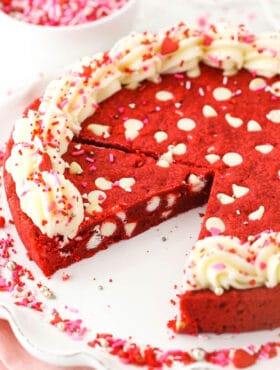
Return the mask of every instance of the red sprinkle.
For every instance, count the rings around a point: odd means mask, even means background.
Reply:
[[[174,52],[179,49],[179,42],[176,40],[172,39],[168,36],[164,38],[161,49],[161,54],[164,55]]]

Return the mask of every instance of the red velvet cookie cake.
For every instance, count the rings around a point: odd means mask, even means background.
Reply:
[[[47,275],[80,259],[91,256],[115,241],[132,237],[176,214],[205,203],[209,197],[206,213],[199,238],[188,258],[185,275],[185,290],[180,299],[180,313],[175,325],[179,332],[196,333],[200,331],[235,332],[276,327],[280,325],[280,315],[277,309],[280,295],[279,252],[280,211],[277,202],[280,195],[279,139],[280,129],[280,36],[276,34],[254,36],[242,27],[212,26],[207,30],[199,31],[181,24],[162,35],[132,34],[115,45],[110,52],[83,59],[61,78],[50,83],[43,97],[32,104],[16,124],[7,148],[5,167],[5,185],[9,203],[19,233],[31,257]]]

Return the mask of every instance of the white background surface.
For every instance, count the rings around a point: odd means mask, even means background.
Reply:
[[[239,23],[247,24],[250,29],[255,32],[262,32],[274,30],[278,27],[280,28],[280,0],[137,0],[139,4],[139,8],[133,28],[140,31],[145,30],[157,31],[173,25],[180,21],[184,21],[190,24],[196,24],[200,21],[215,22],[224,20]],[[54,44],[49,54],[42,60],[37,55],[43,54],[45,49],[51,47],[45,41],[32,49],[32,45],[36,34],[27,37],[16,27],[7,31],[0,18],[0,44],[1,48],[0,69],[0,99],[5,99],[5,96],[17,91],[27,84],[43,76],[58,72],[60,66],[73,62],[67,55],[63,55],[63,64],[54,66],[54,62],[61,54],[60,48],[56,49]],[[79,43],[73,44],[73,48],[79,48]],[[92,48],[92,52],[96,52],[94,42]]]

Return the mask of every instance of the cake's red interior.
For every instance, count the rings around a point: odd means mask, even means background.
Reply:
[[[94,115],[83,122],[80,136],[75,138],[64,158],[68,162],[77,161],[84,171],[81,175],[65,174],[83,194],[96,189],[93,179],[104,176],[114,183],[123,177],[134,178],[136,182],[130,193],[114,185],[104,204],[103,212],[89,215],[80,227],[79,241],[73,239],[62,249],[58,249],[58,242],[43,235],[27,216],[20,211],[19,200],[15,195],[13,179],[5,172],[6,188],[12,213],[22,239],[30,255],[47,275],[82,258],[90,256],[113,242],[133,236],[170,217],[206,202],[208,198],[211,184],[214,179],[206,214],[199,238],[211,235],[211,231],[206,226],[207,218],[215,216],[222,220],[225,226],[223,234],[236,236],[245,241],[249,236],[267,229],[279,231],[280,213],[277,201],[280,195],[279,182],[279,144],[280,126],[270,121],[266,116],[270,111],[279,108],[279,98],[264,89],[253,91],[248,87],[254,77],[246,71],[240,71],[237,75],[224,78],[220,71],[203,65],[200,77],[190,79],[184,75],[163,76],[161,84],[145,82],[136,90],[123,89],[101,104]],[[220,332],[253,330],[280,326],[280,315],[277,309],[279,298],[279,287],[271,289],[261,288],[242,290],[231,290],[218,297],[210,291],[187,292],[181,296],[181,321],[179,330],[187,332],[208,331]],[[88,249],[86,245],[93,235],[95,226],[105,222],[114,222],[117,232],[103,238],[98,247]],[[187,151],[183,154],[173,153],[173,164],[166,168],[157,166],[157,160],[168,151],[169,145],[185,144]],[[220,194],[233,195],[232,184],[249,188],[247,194],[226,204],[220,201]],[[139,120],[144,124],[132,140],[127,139],[125,124],[129,118]],[[231,99],[217,101],[213,94],[214,88],[230,89],[232,95]],[[191,174],[197,175],[207,186],[195,191],[188,179]],[[107,135],[96,135],[89,127],[93,124],[106,125]],[[229,153],[238,153],[241,163],[235,166],[223,159]],[[183,118],[194,120],[194,127],[178,128],[178,121]],[[153,210],[147,213],[147,204],[155,197],[160,197],[160,204]],[[202,112],[207,104],[217,112],[216,116],[208,117]],[[260,218],[249,220],[248,215],[262,207],[264,211]],[[156,98],[157,92],[167,92],[172,94],[170,99],[162,101]],[[123,227],[126,222],[137,224],[129,236]],[[261,130],[249,130],[249,123],[252,119],[257,122]],[[169,210],[167,196],[174,194],[176,200]],[[165,133],[163,141],[156,140],[154,136],[159,131]],[[77,146],[85,152],[78,156],[73,155]],[[257,149],[258,146],[270,147],[270,151],[266,153]],[[92,170],[88,157],[93,157],[96,169]],[[118,212],[125,212],[126,220],[119,218]],[[10,139],[7,152],[8,157],[13,143]],[[209,161],[209,155],[215,155],[216,161]],[[40,101],[36,101],[31,108],[36,109]],[[266,79],[268,85],[274,82]]]

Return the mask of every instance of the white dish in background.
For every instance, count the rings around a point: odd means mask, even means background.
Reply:
[[[6,69],[9,68],[11,81],[16,81],[17,77],[21,81],[28,81],[28,76],[32,82],[40,72],[49,73],[60,70],[66,65],[70,64],[87,55],[92,55],[101,50],[108,50],[118,40],[129,33],[133,29],[138,7],[138,0],[128,0],[128,2],[120,9],[107,16],[94,21],[78,25],[70,26],[40,26],[17,20],[10,16],[0,11],[1,43],[1,59],[0,66]],[[21,87],[21,85],[14,83],[12,87]],[[25,73],[29,74],[24,79],[21,75]]]
[[[16,241],[15,245],[16,253],[12,258],[18,263],[31,270],[36,282],[28,281],[32,289],[45,304],[43,314],[24,307],[16,306],[10,293],[0,292],[0,316],[9,320],[15,334],[24,347],[33,355],[48,362],[59,365],[73,365],[90,366],[98,370],[137,370],[137,367],[123,365],[116,359],[101,350],[88,347],[86,343],[94,338],[96,333],[112,333],[114,336],[127,339],[130,335],[137,344],[148,344],[165,349],[177,349],[188,350],[192,348],[201,347],[207,350],[218,350],[224,348],[238,348],[252,344],[258,345],[279,340],[279,330],[233,335],[203,335],[196,337],[180,335],[172,339],[172,334],[166,327],[167,322],[175,316],[178,308],[170,302],[180,292],[173,287],[182,281],[182,273],[187,253],[195,241],[200,228],[201,218],[198,213],[204,210],[200,208],[181,215],[164,223],[128,241],[121,242],[98,254],[93,258],[82,261],[58,272],[50,279],[45,278],[35,264],[27,259],[24,248],[20,242],[14,227],[10,225],[0,232],[0,238],[4,232],[10,232]],[[42,82],[10,100],[0,108],[1,123],[1,148],[9,137],[13,122],[29,101],[39,95],[43,86]],[[64,318],[82,319],[84,324],[89,330],[83,341],[75,341],[49,324],[50,314],[55,307]],[[269,360],[260,361],[249,369],[256,370],[267,370],[280,368],[280,357]],[[49,287],[57,298],[49,300],[45,299],[36,287],[38,281]],[[221,369],[212,365],[197,364],[184,368],[200,370]],[[2,187],[0,197],[0,204],[7,216],[7,206]],[[68,281],[62,281],[63,271],[71,276]],[[178,365],[173,369],[183,369],[182,365]],[[161,240],[164,235],[168,240]],[[230,370],[234,367],[225,367]]]

